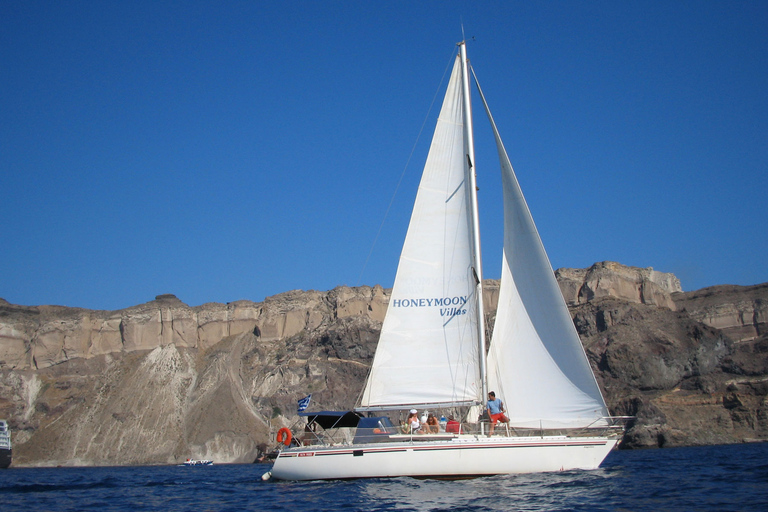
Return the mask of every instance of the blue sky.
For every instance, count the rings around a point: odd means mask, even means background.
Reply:
[[[718,284],[755,284],[768,281],[768,177],[768,3],[761,1],[653,1],[603,2],[352,2],[0,2],[0,241],[0,298],[22,305],[56,304],[97,309],[119,309],[146,302],[163,293],[173,293],[189,305],[263,298],[292,289],[328,290],[338,285],[391,285],[440,100],[429,111],[464,25],[470,55],[554,267],[586,267],[604,259],[677,274],[686,291]],[[501,234],[500,176],[490,139],[477,147],[485,276],[499,277]],[[476,100],[477,138],[490,136]]]

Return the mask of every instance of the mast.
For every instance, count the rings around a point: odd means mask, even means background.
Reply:
[[[486,357],[485,323],[484,316],[482,258],[481,254],[477,192],[477,182],[474,164],[475,160],[474,149],[474,140],[469,80],[468,60],[466,53],[466,41],[459,42],[462,67],[463,100],[465,113],[465,134],[467,142],[467,158],[470,192],[472,235],[473,240],[474,266],[473,270],[476,283],[476,296],[479,361],[480,375],[482,391],[481,404],[487,395]]]

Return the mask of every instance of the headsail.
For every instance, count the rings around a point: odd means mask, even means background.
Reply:
[[[376,407],[398,407],[428,404],[461,404],[479,400],[481,385],[479,376],[475,282],[472,274],[473,260],[468,171],[464,131],[465,113],[460,59],[457,55],[421,180],[375,357],[361,401],[361,409]]]
[[[608,411],[571,318],[535,225],[487,104],[481,90],[481,96],[494,132],[501,166],[504,203],[504,243],[501,282],[496,320],[488,356],[488,386],[503,396],[512,426],[538,428],[565,428],[604,424],[601,418],[608,417]]]

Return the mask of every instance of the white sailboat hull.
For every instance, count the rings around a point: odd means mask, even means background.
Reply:
[[[284,450],[276,458],[271,474],[272,478],[287,480],[309,480],[394,477],[403,476],[443,478],[462,478],[485,475],[548,472],[579,469],[596,469],[618,442],[618,437],[569,437],[561,436],[521,438],[517,437],[491,437],[461,436],[454,439],[442,441],[387,443],[325,447],[303,447]]]

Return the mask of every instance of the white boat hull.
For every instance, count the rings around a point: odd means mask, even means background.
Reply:
[[[578,469],[596,469],[619,441],[618,437],[499,437],[488,438],[471,436],[462,436],[451,440],[441,441],[386,443],[324,447],[303,447],[284,450],[276,458],[271,474],[272,478],[287,480],[309,480],[394,477],[403,476],[443,478],[462,478],[485,475],[548,472]]]

